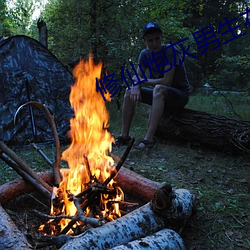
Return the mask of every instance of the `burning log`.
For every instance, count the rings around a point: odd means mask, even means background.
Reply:
[[[137,240],[129,242],[125,244],[117,246],[111,249],[112,250],[145,250],[143,249],[152,250],[158,249],[179,250],[184,250],[186,249],[182,239],[174,230],[168,229],[163,229],[153,234]]]
[[[80,235],[69,239],[62,247],[61,250],[76,249],[108,249],[118,245],[127,243],[137,239],[159,231],[167,227],[172,227],[176,229],[184,226],[187,220],[192,214],[195,201],[195,197],[188,190],[182,189],[174,191],[173,192],[171,186],[164,186],[156,192],[152,201],[126,215],[106,224],[101,227],[96,228],[92,228]]]
[[[11,250],[23,250],[32,249],[27,240],[22,233],[18,230],[16,226],[5,211],[0,204],[0,249]]]
[[[175,139],[173,140],[197,145],[198,143],[209,148],[215,149],[226,152],[243,153],[250,153],[250,121],[246,121],[219,116],[214,115],[203,112],[188,109],[184,109],[173,114],[164,116],[161,121],[158,127],[155,135],[161,138],[168,140]]]

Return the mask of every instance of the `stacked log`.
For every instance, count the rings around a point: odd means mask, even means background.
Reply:
[[[152,234],[147,236],[143,238],[129,242],[125,244],[120,245],[113,248],[110,250],[145,250],[143,249],[152,250],[166,250],[164,249],[172,250],[176,250],[181,249],[179,250],[184,250],[186,249],[182,239],[174,230],[168,229],[164,229]]]
[[[155,235],[158,232],[157,236],[167,234],[167,239],[165,239],[166,249],[173,249],[180,250],[185,249],[184,245],[178,234],[171,231],[159,232],[165,228],[169,228],[173,227],[176,229],[184,226],[187,220],[192,214],[195,201],[194,197],[190,191],[183,189],[177,190],[173,192],[170,186],[164,186],[158,190],[151,201],[136,210],[102,226],[97,228],[92,228],[80,235],[71,238],[60,248],[61,250],[80,249],[92,250],[96,249],[108,249],[113,248],[119,245],[134,241],[152,234],[155,234],[147,239],[147,241],[154,241]],[[170,248],[176,245],[176,248]],[[134,244],[137,245],[136,241]]]

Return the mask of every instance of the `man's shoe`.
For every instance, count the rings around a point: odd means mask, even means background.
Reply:
[[[122,137],[124,136],[120,136],[116,138],[114,146],[119,146],[117,147],[123,146],[127,146],[131,140],[131,137],[129,136],[126,138]]]
[[[142,140],[136,148],[138,149],[153,148],[155,144],[155,140],[152,142],[149,141],[144,139],[145,140]]]

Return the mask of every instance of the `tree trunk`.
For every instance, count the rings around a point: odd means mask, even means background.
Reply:
[[[0,204],[0,249],[11,250],[25,250],[32,249],[27,240],[24,236],[17,228],[13,222],[5,211]]]
[[[162,119],[158,127],[155,135],[166,140],[173,140],[186,143],[190,143],[192,145],[200,144],[208,148],[226,152],[245,153],[250,153],[250,121],[246,121],[214,115],[203,112],[186,109],[184,109],[176,113],[169,115],[165,115]]]
[[[47,49],[48,45],[48,30],[46,24],[43,20],[39,19],[38,19],[37,23],[37,27],[39,30],[39,42],[45,46]]]

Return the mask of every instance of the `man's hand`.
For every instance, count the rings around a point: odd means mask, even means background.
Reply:
[[[130,99],[134,101],[134,102],[138,102],[139,101],[141,97],[140,90],[139,86],[131,86],[130,93]]]

